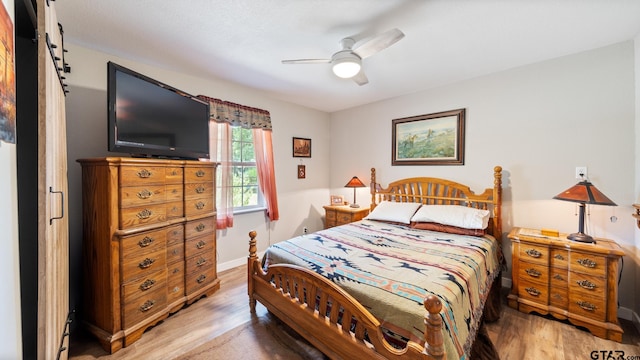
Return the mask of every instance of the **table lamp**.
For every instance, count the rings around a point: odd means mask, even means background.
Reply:
[[[591,183],[587,180],[584,180],[570,188],[553,197],[555,199],[579,203],[579,228],[577,233],[573,233],[567,236],[568,239],[575,241],[589,243],[594,243],[595,241],[592,237],[584,233],[584,226],[585,208],[586,204],[591,204],[613,206],[617,206],[616,204],[602,193]]]
[[[366,186],[357,176],[353,176],[351,180],[344,186],[347,187],[353,188],[354,192],[354,198],[353,202],[350,206],[350,207],[355,208],[361,207],[356,203],[356,188],[361,187],[366,187]]]

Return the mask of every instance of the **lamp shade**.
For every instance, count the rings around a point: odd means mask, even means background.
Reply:
[[[585,204],[590,204],[612,206],[616,206],[616,204],[596,188],[593,184],[586,180],[584,180],[555,196],[554,199],[579,203],[579,229],[577,233],[573,233],[567,236],[568,239],[581,242],[594,243],[594,239],[590,236],[584,233]]]
[[[353,203],[349,206],[354,208],[358,208],[359,206],[356,202],[356,188],[361,187],[366,187],[366,186],[357,176],[353,176],[345,186],[346,187],[348,187],[353,188],[354,192],[354,198]]]

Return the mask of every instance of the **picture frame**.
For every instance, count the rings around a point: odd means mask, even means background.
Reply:
[[[304,165],[298,165],[297,168],[297,173],[298,179],[305,179],[306,177],[306,166]]]
[[[465,108],[397,119],[392,119],[392,165],[464,165],[465,121]]]
[[[292,151],[293,157],[311,158],[311,138],[305,138],[293,137],[292,142]]]
[[[331,195],[330,198],[330,204],[334,206],[339,205],[343,205],[344,203],[344,196],[340,195]]]

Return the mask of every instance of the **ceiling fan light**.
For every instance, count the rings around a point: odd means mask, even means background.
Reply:
[[[335,75],[341,78],[349,78],[353,77],[359,73],[361,68],[361,65],[358,59],[342,59],[334,62],[332,69]]]

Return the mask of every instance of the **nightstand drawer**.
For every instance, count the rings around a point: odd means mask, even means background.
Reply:
[[[584,316],[595,320],[602,321],[606,321],[606,308],[604,299],[600,297],[590,296],[580,293],[569,293],[569,311],[572,313]]]
[[[337,215],[337,221],[338,225],[348,224],[348,223],[352,222],[352,215],[347,213],[341,213]]]
[[[519,285],[519,289],[518,293],[519,297],[533,301],[543,304],[547,304],[548,300],[548,290],[547,286],[525,280],[522,280]]]
[[[556,287],[567,289],[568,285],[568,273],[566,269],[563,269],[551,268],[550,277],[550,282],[551,286]]]
[[[529,263],[524,261],[520,264],[519,277],[520,279],[543,283],[543,284],[547,284],[549,280],[549,271],[547,267],[542,265]]]
[[[527,243],[520,243],[519,247],[520,251],[519,255],[522,260],[546,266],[549,262],[549,251],[548,247],[540,246]]]
[[[570,269],[574,271],[594,275],[599,275],[604,276],[606,272],[606,257],[590,254],[579,252],[571,252],[570,257]]]
[[[550,266],[560,268],[567,269],[568,267],[569,255],[567,250],[557,249],[552,249],[550,255]]]
[[[552,286],[550,289],[549,300],[551,306],[555,306],[562,309],[566,310],[568,307],[568,292],[567,288],[560,288]]]
[[[571,292],[581,292],[587,294],[604,298],[605,297],[606,283],[604,278],[573,272],[571,272],[570,275],[569,288]]]
[[[326,213],[326,220],[329,221],[334,221],[335,223],[337,212],[335,211],[331,211],[327,210]]]

